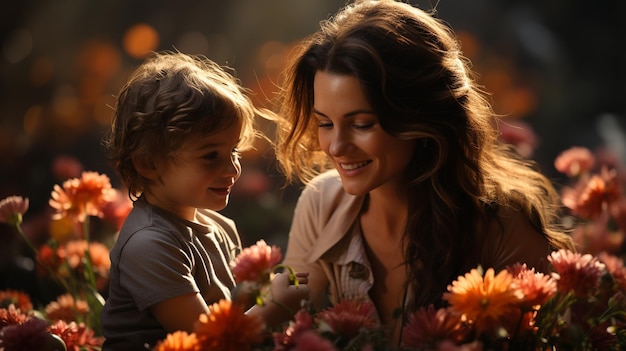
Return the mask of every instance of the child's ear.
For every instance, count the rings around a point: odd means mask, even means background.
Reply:
[[[143,177],[150,180],[157,180],[158,176],[157,168],[154,160],[135,156],[136,157],[132,157],[132,162],[134,167],[139,174]]]

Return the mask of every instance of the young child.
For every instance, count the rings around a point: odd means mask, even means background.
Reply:
[[[104,350],[133,350],[150,349],[170,332],[181,330],[191,332],[200,313],[208,313],[208,305],[223,299],[230,299],[235,284],[229,265],[241,248],[241,242],[233,221],[215,212],[227,206],[230,190],[241,174],[240,151],[250,147],[256,134],[253,124],[254,116],[262,114],[252,104],[236,80],[217,64],[205,58],[176,52],[157,52],[138,68],[120,91],[110,133],[104,140],[105,150],[129,191],[134,207],[127,219],[111,252],[111,270],[109,294],[101,318],[105,338]],[[285,275],[280,275],[272,281],[273,300],[296,310],[308,295],[306,275],[300,275],[300,287],[291,286]],[[270,325],[289,317],[279,304],[268,303],[263,307],[256,306],[248,313],[258,313]]]

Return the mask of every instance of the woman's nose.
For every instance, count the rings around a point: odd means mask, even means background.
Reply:
[[[329,151],[330,155],[335,156],[340,156],[346,153],[347,150],[349,150],[351,143],[351,141],[348,135],[340,130],[337,130],[333,135],[329,147]]]

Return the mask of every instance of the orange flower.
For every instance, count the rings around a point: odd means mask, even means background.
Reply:
[[[93,330],[92,330],[83,323],[72,322],[68,323],[62,320],[58,320],[49,326],[49,332],[60,337],[65,343],[68,351],[70,350],[79,351],[99,351],[104,341],[103,337],[96,337]]]
[[[447,287],[449,292],[444,293],[443,298],[450,303],[450,310],[460,315],[465,320],[474,324],[478,333],[492,332],[503,323],[503,319],[519,316],[519,310],[516,306],[520,301],[522,296],[520,291],[512,287],[513,276],[508,271],[504,270],[495,275],[493,268],[489,268],[483,277],[477,269],[473,269],[464,276],[459,276],[457,280]]]
[[[348,339],[350,339],[357,335],[361,329],[373,330],[378,326],[375,308],[372,302],[344,299],[331,307],[319,313],[317,316],[323,329],[326,324],[332,333]]]
[[[458,316],[454,315],[444,308],[436,310],[432,304],[427,307],[422,307],[409,316],[407,325],[403,328],[402,337],[403,345],[413,348],[427,347],[431,348],[435,348],[438,343],[445,340],[450,340],[456,343],[460,342],[467,336],[468,330],[461,322]]]
[[[29,206],[29,202],[28,198],[23,198],[20,196],[10,196],[0,201],[0,222],[15,226],[22,222],[22,215],[27,211]]]
[[[26,313],[30,312],[33,308],[33,306],[29,295],[20,291],[14,290],[9,289],[0,291],[0,308],[6,308],[11,305],[15,305],[15,307]]]
[[[62,320],[68,323],[77,319],[82,320],[86,317],[89,311],[89,307],[86,301],[78,299],[75,300],[71,294],[67,293],[58,297],[56,301],[50,302],[45,308],[46,318],[53,321]]]
[[[23,324],[28,318],[28,316],[13,304],[11,304],[6,308],[0,308],[0,330],[7,326],[12,325],[16,325]]]
[[[156,351],[202,351],[201,346],[197,338],[195,333],[188,334],[187,332],[183,331],[176,331],[176,332],[168,334],[166,338],[158,343],[153,350]]]
[[[93,242],[88,243],[84,240],[73,240],[58,248],[57,253],[60,260],[66,260],[70,268],[82,272],[83,267],[82,264],[86,249],[89,248],[89,253],[91,257],[94,272],[102,276],[108,277],[108,273],[111,265],[109,254],[109,250],[103,243]]]
[[[562,195],[562,203],[571,210],[575,214],[585,219],[595,219],[613,203],[617,202],[621,198],[622,191],[618,181],[616,172],[603,169],[602,175],[594,175],[587,181],[582,180],[575,188],[564,188]]]
[[[557,286],[559,291],[566,293],[573,291],[577,297],[586,297],[591,295],[600,284],[600,278],[605,270],[605,264],[601,263],[597,258],[589,254],[582,255],[579,253],[574,253],[568,250],[562,249],[551,253],[548,259],[556,270],[553,276],[557,281]]]
[[[565,174],[570,177],[578,176],[582,173],[589,171],[593,167],[595,160],[593,155],[587,148],[581,147],[573,147],[562,152],[555,160],[555,168],[560,172]]]
[[[276,246],[268,246],[264,240],[260,240],[254,245],[245,249],[236,257],[235,261],[231,262],[231,268],[237,282],[247,281],[256,282],[260,284],[266,283],[269,279],[270,274],[275,265],[281,261],[282,257],[280,248]]]
[[[195,333],[201,344],[203,349],[227,351],[243,351],[252,350],[252,344],[261,342],[263,340],[264,326],[263,320],[259,317],[254,315],[246,315],[243,310],[239,305],[233,305],[231,301],[227,300],[221,300],[209,307],[209,313],[200,315],[198,322],[196,322]]]
[[[62,187],[58,185],[54,186],[49,203],[57,212],[54,218],[60,218],[68,216],[82,223],[87,216],[102,216],[104,207],[114,199],[115,191],[111,187],[109,176],[95,172],[83,172],[80,178],[75,178],[65,181]]]

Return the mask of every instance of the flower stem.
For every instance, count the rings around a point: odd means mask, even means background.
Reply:
[[[59,284],[64,287],[66,291],[71,291],[69,286],[66,281],[60,278],[56,272],[46,263],[39,260],[37,256],[38,251],[22,230],[20,223],[15,223],[15,227],[18,232],[24,241],[31,250],[35,255],[35,262],[45,269],[52,279]]]

